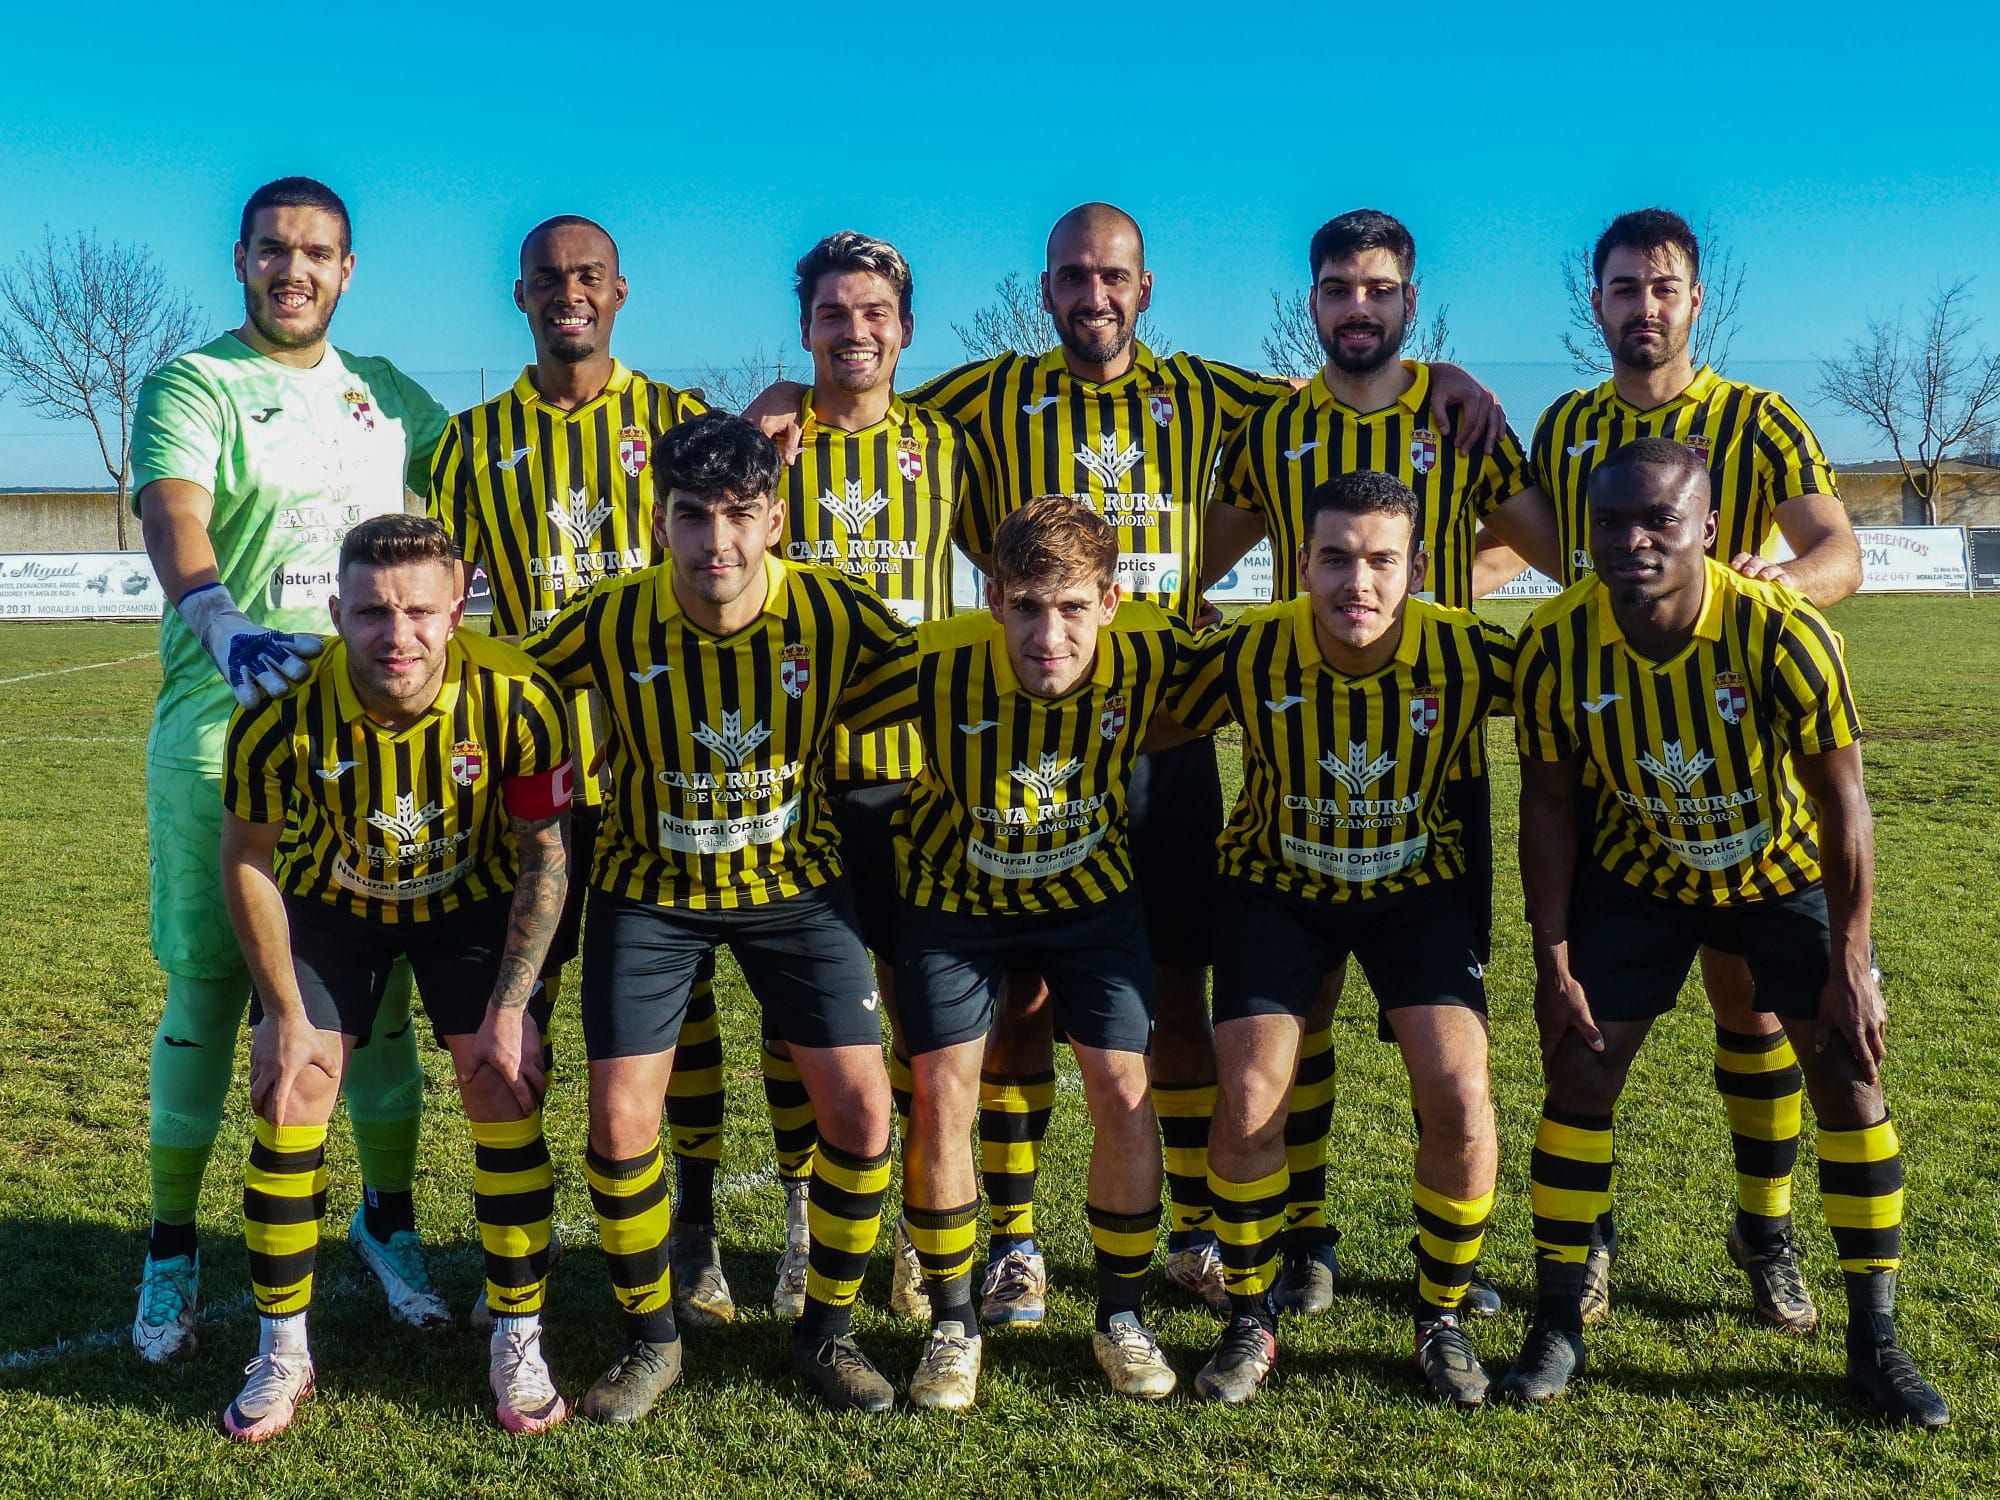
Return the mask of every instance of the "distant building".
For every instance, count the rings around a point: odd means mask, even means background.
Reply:
[[[1864,463],[1835,465],[1839,490],[1853,523],[1859,526],[1921,525],[1928,521],[1922,500],[1904,477],[1902,468],[1894,459]],[[1967,526],[2000,525],[2000,463],[1953,459],[1942,465],[1939,478],[1938,524]]]

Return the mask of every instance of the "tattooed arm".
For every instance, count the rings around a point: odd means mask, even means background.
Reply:
[[[499,972],[475,1046],[470,1072],[481,1066],[493,1069],[507,1085],[525,1113],[536,1108],[546,1086],[539,1026],[527,1010],[562,912],[567,883],[566,840],[567,811],[539,820],[511,819],[520,865]]]

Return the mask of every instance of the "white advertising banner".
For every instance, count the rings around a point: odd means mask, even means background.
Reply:
[[[1270,601],[1273,584],[1273,562],[1270,542],[1266,539],[1260,541],[1239,562],[1236,567],[1206,592],[1206,598],[1217,603],[1258,603]]]
[[[1953,526],[1908,526],[1855,529],[1863,556],[1862,592],[1969,592],[1970,568],[1964,528]]]
[[[145,552],[112,552],[0,554],[0,618],[16,620],[101,619],[159,620],[166,604]]]
[[[1563,591],[1558,582],[1530,567],[1505,584],[1484,596],[1485,599],[1540,599],[1554,597]]]

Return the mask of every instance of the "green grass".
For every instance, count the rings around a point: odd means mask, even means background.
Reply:
[[[1043,1331],[989,1339],[982,1407],[966,1417],[830,1418],[809,1406],[784,1371],[786,1330],[764,1313],[722,1333],[690,1333],[686,1381],[638,1431],[610,1432],[576,1422],[543,1439],[509,1439],[490,1425],[482,1343],[463,1329],[430,1339],[386,1327],[339,1234],[358,1192],[350,1143],[336,1126],[322,1302],[314,1317],[322,1389],[291,1434],[258,1452],[229,1446],[213,1430],[254,1342],[238,1216],[247,1113],[239,1080],[202,1205],[208,1315],[198,1357],[178,1374],[141,1369],[124,1349],[146,1217],[146,1059],[163,987],[146,949],[142,744],[157,670],[151,660],[0,684],[0,1028],[0,1494],[559,1495],[615,1492],[901,1494],[1976,1494],[1988,1491],[2000,1452],[2000,1283],[1991,1145],[2000,1124],[2000,942],[1994,920],[2000,791],[2000,603],[1876,597],[1839,608],[1864,713],[1880,850],[1878,925],[1892,1008],[1890,1092],[1906,1142],[1910,1194],[1903,1324],[1907,1342],[1955,1407],[1955,1428],[1930,1438],[1883,1429],[1844,1391],[1838,1275],[1819,1216],[1809,1140],[1798,1196],[1809,1279],[1831,1325],[1818,1339],[1795,1341],[1759,1329],[1721,1246],[1733,1184],[1704,1007],[1692,991],[1641,1056],[1620,1121],[1622,1256],[1613,1322],[1592,1340],[1592,1371],[1561,1410],[1453,1415],[1422,1402],[1407,1364],[1409,1116],[1396,1053],[1374,1042],[1372,1006],[1359,984],[1343,1005],[1332,1200],[1350,1283],[1330,1318],[1286,1325],[1278,1378],[1248,1410],[1122,1404],[1102,1389],[1089,1358],[1090,1252],[1080,1204],[1088,1130],[1073,1086],[1062,1094],[1040,1201],[1057,1290]],[[1496,758],[1500,936],[1491,976],[1503,1179],[1485,1266],[1517,1310],[1532,1286],[1525,1168],[1540,1097],[1527,971],[1511,869],[1513,779],[1508,755]],[[572,1012],[555,1034],[563,1060],[548,1110],[568,1258],[555,1278],[547,1339],[560,1383],[574,1394],[605,1364],[618,1337],[579,1169],[583,1124],[582,1047]],[[769,1157],[747,995],[725,970],[731,1096],[722,1229],[738,1298],[754,1308],[768,1295],[781,1228],[777,1193],[751,1176]],[[434,1053],[418,1211],[454,1305],[468,1304],[479,1281],[467,1142],[442,1056]],[[78,624],[0,629],[0,679],[148,653],[152,629]],[[898,1378],[916,1359],[921,1331],[885,1317],[887,1262],[879,1255],[860,1332]],[[1186,1379],[1205,1355],[1216,1325],[1193,1306],[1160,1297],[1148,1313]],[[1490,1365],[1504,1366],[1522,1332],[1516,1311],[1475,1335]]]

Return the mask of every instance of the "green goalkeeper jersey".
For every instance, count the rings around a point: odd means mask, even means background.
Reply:
[[[300,370],[265,357],[229,333],[164,365],[144,382],[135,414],[131,450],[134,494],[158,479],[181,479],[201,486],[214,497],[208,529],[222,582],[250,620],[281,631],[326,633],[340,540],[361,519],[405,509],[405,490],[425,491],[433,454],[448,417],[441,404],[385,359],[354,355],[331,347],[316,367]],[[200,643],[171,606],[164,616],[161,640],[162,681],[147,749],[150,763],[220,771],[226,727],[235,699]]]

